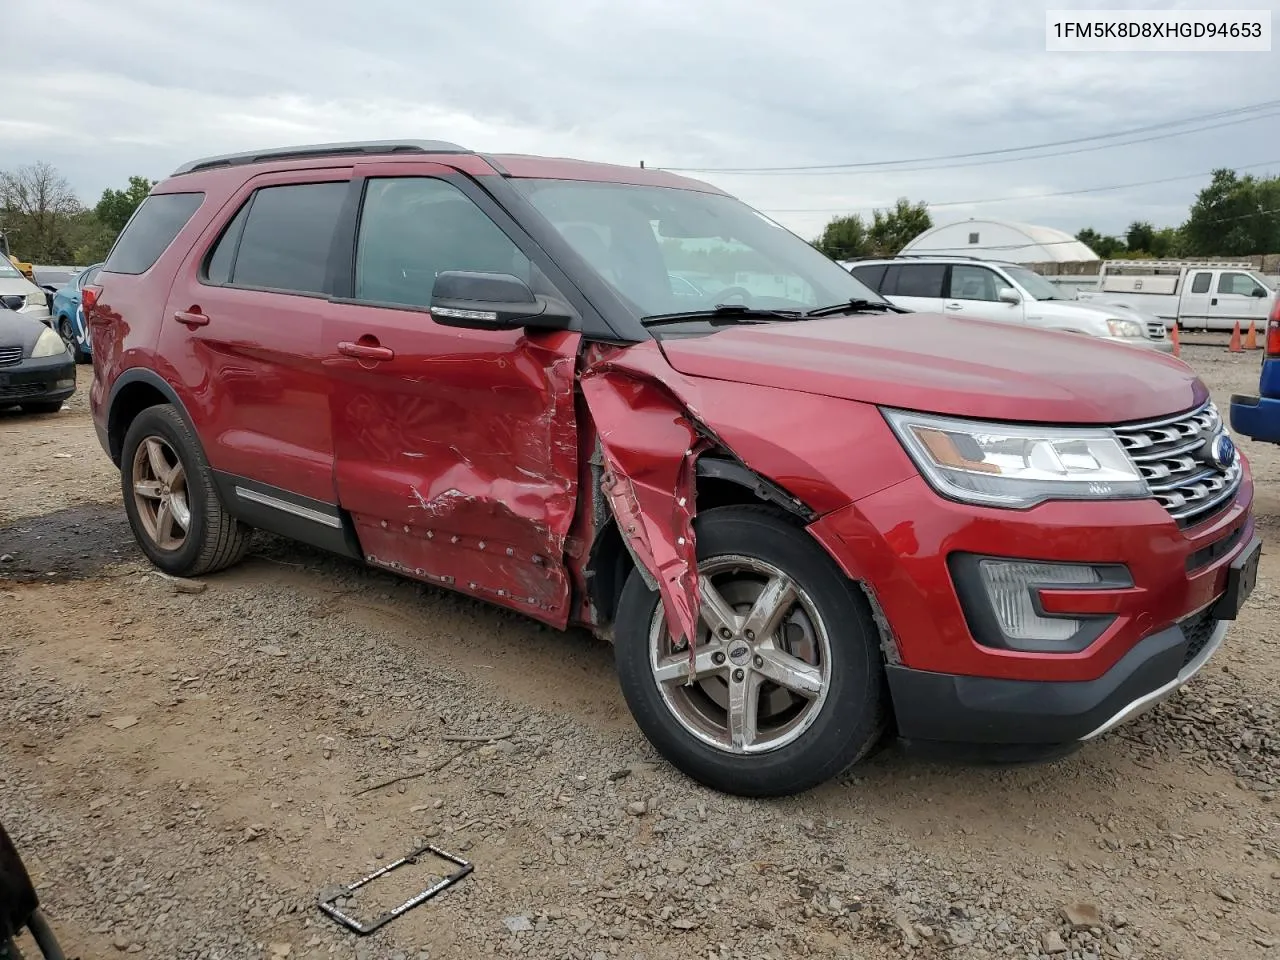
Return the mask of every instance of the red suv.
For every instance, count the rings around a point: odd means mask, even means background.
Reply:
[[[723,791],[760,796],[797,792],[838,774],[891,731],[906,741],[1017,758],[1057,753],[1123,722],[1185,683],[1215,651],[1254,583],[1260,547],[1251,516],[1252,482],[1200,380],[1181,362],[1082,337],[899,311],[795,235],[712,186],[655,171],[557,159],[480,155],[444,142],[301,146],[192,162],[155,188],[126,228],[85,300],[93,338],[92,406],[100,442],[120,469],[125,507],[141,548],[160,569],[186,577],[235,564],[256,527],[519,611],[558,628],[579,623],[613,640],[622,690],[643,733],[683,772]]]

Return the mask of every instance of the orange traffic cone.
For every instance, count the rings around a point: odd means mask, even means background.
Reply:
[[[1173,345],[1173,356],[1180,357],[1180,341],[1179,328],[1176,321],[1171,332],[1171,337]]]
[[[1251,319],[1248,331],[1244,346],[1246,350],[1255,350],[1259,348],[1257,341],[1256,322]]]
[[[1229,346],[1227,351],[1235,353],[1243,352],[1241,344],[1241,331],[1239,322],[1235,322],[1233,331]]]

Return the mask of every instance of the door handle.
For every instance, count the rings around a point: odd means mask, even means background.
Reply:
[[[963,309],[963,305],[956,303],[949,303],[944,305],[944,309],[954,311],[958,311]]]
[[[338,350],[341,354],[361,360],[376,361],[388,361],[394,359],[395,355],[392,349],[382,346],[373,338],[367,338],[373,342],[349,342],[345,341],[338,344]]]
[[[181,311],[175,312],[173,319],[177,322],[186,325],[191,328],[206,325],[210,322],[210,318],[201,312],[197,308],[187,311]]]
[[[1215,297],[1211,299],[1210,304],[1215,306],[1218,305],[1218,299]]]

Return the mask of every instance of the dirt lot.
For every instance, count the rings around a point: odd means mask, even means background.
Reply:
[[[1258,479],[1258,514],[1269,548],[1251,606],[1203,675],[1155,713],[1055,764],[1007,769],[928,765],[889,749],[826,788],[781,802],[748,802],[703,791],[659,762],[628,718],[606,647],[581,633],[561,635],[510,614],[263,536],[244,565],[209,579],[204,593],[181,593],[142,563],[123,518],[117,477],[95,441],[85,398],[91,372],[81,367],[81,392],[54,418],[0,413],[0,678],[0,814],[28,861],[69,954],[87,960],[125,955],[160,958],[427,958],[524,955],[563,958],[949,957],[1154,958],[1280,957],[1280,454],[1242,440]],[[447,893],[362,940],[342,931],[315,909],[316,893],[428,841],[474,860],[476,871]],[[1184,349],[1219,401],[1256,384],[1257,354],[1229,355],[1217,344]],[[426,865],[377,883],[351,909],[368,918],[425,885]],[[422,775],[358,795],[383,780],[414,772]]]

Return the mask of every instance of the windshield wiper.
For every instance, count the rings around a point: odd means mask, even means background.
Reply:
[[[772,320],[785,320],[792,321],[801,319],[804,315],[798,311],[778,310],[754,308],[738,304],[721,304],[712,309],[688,311],[668,314],[652,315],[641,319],[641,323],[646,326],[651,326],[699,320],[706,320],[713,325],[722,324],[765,322]]]
[[[883,312],[906,313],[910,311],[885,301],[872,301],[860,298],[854,298],[836,304],[820,307],[807,311],[803,316],[812,318],[846,313],[867,312]]]

